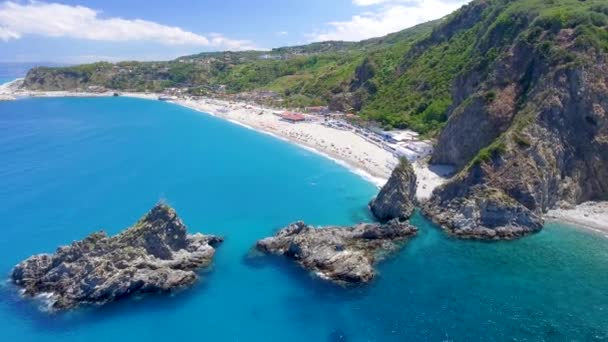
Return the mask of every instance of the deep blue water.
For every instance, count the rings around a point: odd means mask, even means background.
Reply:
[[[19,298],[10,284],[0,288],[0,339],[4,341],[154,341],[200,340],[217,341],[312,341],[499,340],[608,340],[608,238],[557,225],[548,225],[543,232],[515,242],[493,243],[469,242],[451,239],[418,215],[413,220],[421,232],[401,252],[379,265],[380,276],[371,286],[345,290],[318,281],[287,262],[278,260],[267,264],[250,264],[244,258],[256,240],[299,218],[313,224],[349,224],[369,219],[366,203],[376,193],[376,188],[338,165],[298,147],[200,113],[166,103],[123,98],[83,99],[31,99],[0,103],[0,272],[7,275],[16,263],[34,253],[47,252],[102,228],[113,234],[132,224],[161,198],[174,206],[191,231],[225,235],[227,241],[220,247],[213,267],[196,287],[171,296],[150,296],[105,306],[52,315],[38,311],[36,303]]]

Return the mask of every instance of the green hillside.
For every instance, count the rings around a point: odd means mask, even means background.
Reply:
[[[399,128],[409,127],[424,133],[438,133],[457,104],[462,101],[454,91],[460,75],[476,68],[481,72],[502,56],[508,54],[513,42],[520,39],[535,40],[544,45],[547,54],[559,54],[559,49],[551,36],[565,28],[571,28],[576,36],[576,44],[593,46],[598,49],[606,49],[608,44],[608,3],[604,0],[476,0],[444,19],[419,25],[384,37],[357,42],[324,42],[301,46],[279,48],[267,51],[224,52],[203,53],[165,62],[126,62],[115,64],[101,63],[65,68],[40,68],[32,70],[27,76],[26,86],[32,89],[56,90],[81,88],[96,85],[119,90],[160,91],[168,87],[189,87],[192,94],[212,94],[221,89],[231,93],[259,90],[272,90],[282,97],[285,105],[296,107],[326,104],[337,110],[354,111],[385,126]],[[554,58],[572,58],[568,54]]]

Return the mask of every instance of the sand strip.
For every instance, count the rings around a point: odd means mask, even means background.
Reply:
[[[608,237],[608,202],[586,202],[572,209],[559,209],[549,211],[545,216],[546,220],[560,222],[572,225],[599,233],[603,234],[606,237]]]

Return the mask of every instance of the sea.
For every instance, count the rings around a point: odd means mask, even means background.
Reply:
[[[170,103],[121,97],[117,98],[72,98],[24,99],[0,103],[0,273],[4,279],[0,288],[0,340],[8,341],[346,341],[608,341],[608,237],[559,224],[547,224],[542,232],[516,241],[487,243],[452,239],[418,213],[411,220],[420,233],[395,254],[378,263],[379,277],[370,285],[348,288],[338,287],[319,280],[286,260],[275,258],[253,263],[248,256],[255,241],[298,219],[314,225],[347,225],[371,220],[366,204],[378,192],[375,186],[354,172],[309,150],[232,123]],[[173,206],[191,231],[225,236],[225,243],[219,247],[212,267],[201,274],[201,280],[192,288],[169,295],[151,295],[127,299],[101,307],[87,307],[64,313],[48,313],[42,301],[24,299],[8,280],[13,265],[33,254],[46,253],[102,229],[114,235],[135,222],[160,200]]]

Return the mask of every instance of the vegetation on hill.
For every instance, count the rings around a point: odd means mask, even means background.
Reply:
[[[423,205],[423,212],[456,236],[487,239],[516,238],[542,229],[542,213],[561,205],[570,206],[589,201],[608,200],[608,0],[474,0],[446,18],[383,37],[355,43],[329,42],[257,52],[205,53],[168,62],[148,63],[125,62],[115,65],[103,63],[67,68],[31,70],[26,79],[25,85],[34,89],[70,89],[93,85],[120,89],[159,90],[169,86],[187,86],[193,94],[216,92],[274,91],[280,97],[279,102],[291,106],[326,104],[333,109],[358,112],[360,116],[390,128],[408,127],[437,138],[430,163],[454,165],[459,171],[449,182],[434,191],[431,199]]]
[[[230,93],[264,90],[276,92],[287,106],[330,105],[333,109],[356,112],[387,127],[403,128],[409,127],[426,134],[437,134],[457,107],[466,99],[458,98],[459,76],[474,70],[486,75],[493,62],[508,54],[514,40],[529,40],[541,45],[546,53],[556,59],[569,59],[572,64],[577,62],[575,56],[560,49],[556,36],[563,29],[572,29],[576,37],[575,44],[603,50],[608,49],[608,3],[603,0],[476,0],[446,18],[416,26],[384,37],[357,42],[323,42],[300,46],[278,48],[270,51],[217,52],[185,56],[169,62],[144,62],[101,63],[65,68],[38,68],[29,73],[25,84],[32,89],[59,89],[80,88],[96,85],[119,90],[160,91],[168,87],[188,87],[191,94],[207,94],[219,91]]]
[[[442,32],[442,28],[459,22],[471,24],[469,29],[445,32],[458,32],[449,39],[475,32],[466,53],[465,63],[451,83],[449,117],[438,137],[431,162],[455,165],[460,171],[450,182],[434,191],[432,198],[424,207],[425,214],[455,235],[470,238],[511,238],[537,231],[542,227],[542,214],[553,207],[577,205],[584,202],[608,200],[608,66],[608,3],[604,0],[482,0],[474,2],[433,32],[433,37]],[[422,55],[432,50],[432,46],[422,50]]]

